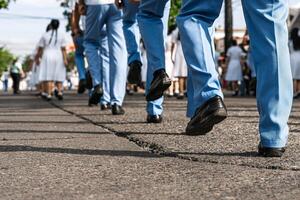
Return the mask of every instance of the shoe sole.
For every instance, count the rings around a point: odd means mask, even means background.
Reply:
[[[156,88],[151,91],[149,91],[148,95],[147,93],[146,100],[149,101],[154,101],[158,99],[163,96],[164,92],[171,86],[171,80],[169,81],[165,82],[162,84],[161,84]]]
[[[258,154],[259,156],[266,157],[282,157],[284,153],[280,152],[260,152],[259,150]]]
[[[111,113],[114,115],[124,115],[125,113],[126,112],[122,113]]]
[[[186,130],[185,135],[193,136],[204,135],[211,131],[213,128],[213,126],[221,122],[227,118],[227,113],[224,109],[220,109],[208,116],[207,115],[207,119],[203,122],[197,125],[194,125],[192,129]]]
[[[261,149],[259,146],[258,151],[258,155],[264,157],[282,157],[285,151],[273,150],[267,150]]]
[[[147,120],[147,123],[150,124],[157,124],[162,123],[162,120],[155,120],[157,121],[151,120]]]

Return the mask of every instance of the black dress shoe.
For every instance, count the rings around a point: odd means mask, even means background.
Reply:
[[[105,110],[110,110],[111,108],[112,107],[108,104],[101,104],[100,109],[104,111]]]
[[[260,156],[267,157],[282,157],[285,151],[285,150],[284,146],[283,148],[279,148],[263,147],[260,142],[258,149],[258,153]]]
[[[171,85],[171,79],[170,79],[165,71],[166,70],[159,70],[155,72],[154,71],[154,76],[148,93],[146,96],[146,100],[149,101],[153,101],[158,99],[163,96],[164,91],[166,91]]]
[[[187,126],[186,130],[186,134],[189,135],[195,136],[196,135],[204,135],[212,130],[214,125],[219,123],[225,119],[226,119],[227,115],[227,111],[223,101],[221,97],[217,96],[215,96],[209,100],[202,106],[197,109],[195,114],[190,121]]]
[[[124,115],[125,114],[125,110],[122,108],[123,107],[116,104],[112,105],[112,106],[111,110],[112,108],[112,114],[115,115]]]
[[[58,97],[58,93],[59,93],[57,89],[54,89],[53,93],[56,98]]]
[[[177,99],[180,100],[184,99],[185,95],[184,97],[184,94],[179,94],[179,96],[177,96]]]
[[[140,61],[136,60],[132,62],[129,65],[129,69],[128,76],[127,78],[129,83],[132,84],[140,84],[141,82],[141,71],[142,63]]]
[[[58,94],[57,97],[57,99],[61,101],[62,99],[63,101],[63,94]]]
[[[103,88],[99,85],[95,86],[95,87],[89,99],[89,106],[96,105],[98,105],[99,102],[101,97],[102,97],[103,93]]]
[[[78,92],[77,90],[78,94],[83,94],[85,92],[86,88],[86,80],[85,79],[81,79],[79,82],[78,88]]]
[[[52,96],[51,95],[47,95],[49,96],[46,96],[46,101],[51,101],[52,100]]]
[[[163,119],[161,115],[148,115],[147,118],[147,123],[161,123]]]

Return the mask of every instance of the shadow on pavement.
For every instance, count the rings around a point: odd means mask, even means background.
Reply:
[[[102,134],[112,134],[109,132],[105,132],[89,131],[75,131],[71,130],[73,131],[61,130],[25,130],[21,129],[17,130],[18,129],[14,129],[12,130],[0,130],[0,133],[56,133],[54,134],[61,133],[69,133],[73,134],[71,133],[78,134],[93,134],[97,135]]]
[[[104,150],[84,149],[78,149],[64,148],[44,147],[23,146],[19,145],[10,146],[8,145],[0,145],[0,152],[32,152],[51,153],[68,154],[81,155],[85,155],[106,156],[122,156],[127,157],[125,156],[136,157],[152,158],[163,157],[158,155],[152,154],[148,152],[142,151],[136,151],[116,150]]]
[[[89,122],[85,121],[68,122],[60,121],[5,121],[1,120],[0,123],[11,124],[22,124],[20,123],[25,124],[90,124]]]

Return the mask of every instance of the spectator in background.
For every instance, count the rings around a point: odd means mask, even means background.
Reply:
[[[168,32],[168,34],[165,41],[165,58],[166,68],[166,72],[172,81],[172,83],[170,87],[169,86],[167,93],[169,98],[174,96],[174,85],[176,78],[173,76],[174,72],[174,68],[173,53],[172,53],[174,48],[173,37],[173,32],[175,27],[169,27]]]
[[[3,72],[2,77],[2,79],[1,79],[3,83],[3,90],[4,92],[8,92],[8,85],[9,73],[7,69]]]
[[[10,69],[10,74],[12,78],[13,82],[13,93],[16,94],[20,94],[20,90],[19,89],[21,77],[25,74],[24,73],[22,69],[22,65],[19,61],[18,63],[18,59],[14,59],[14,60]]]
[[[291,55],[291,66],[294,83],[294,98],[300,98],[300,32],[298,28],[294,28],[291,33],[292,48]]]
[[[243,80],[242,67],[241,63],[242,61],[243,54],[244,54],[242,50],[238,45],[236,40],[233,40],[232,43],[232,47],[229,48],[227,52],[227,58],[226,63],[227,69],[227,73],[224,80],[229,81],[232,83],[232,88],[234,92],[233,96],[237,96],[239,93],[239,87],[238,82]]]
[[[174,63],[173,76],[177,78],[178,78],[179,86],[179,94],[177,97],[177,99],[183,99],[186,88],[187,74],[187,64],[184,57],[181,43],[179,31],[177,28],[173,33],[173,37],[172,40],[175,45],[176,48],[175,53],[175,59]]]

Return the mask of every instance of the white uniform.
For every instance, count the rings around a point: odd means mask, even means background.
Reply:
[[[175,29],[172,34],[172,42],[175,43],[176,47],[175,45],[175,60],[173,72],[173,76],[176,77],[187,77],[187,63],[186,63],[182,48],[181,42],[179,39],[179,33],[178,29]]]
[[[172,35],[168,35],[166,41],[166,45],[165,58],[166,72],[168,75],[172,80],[174,79],[173,76],[174,65],[172,61]]]
[[[43,48],[43,54],[42,59],[40,65],[40,71],[39,80],[42,81],[51,81],[64,82],[66,78],[66,68],[63,61],[63,54],[61,49],[62,47],[66,47],[66,43],[65,36],[57,31],[57,38],[55,31],[50,30],[50,31],[44,34],[40,40],[38,46]]]
[[[291,58],[291,66],[293,78],[295,80],[300,80],[300,51],[293,51],[290,56]]]
[[[35,63],[37,62],[33,62],[32,71],[31,81],[30,81],[33,86],[38,84],[40,82],[39,80],[40,70],[40,66]],[[31,54],[31,59],[34,60],[37,53],[38,47],[34,50],[34,51],[32,55]]]
[[[239,81],[243,80],[242,69],[241,62],[241,58],[242,58],[244,54],[242,50],[239,46],[233,46],[228,49],[227,56],[229,58],[229,62],[227,72],[225,78],[226,81]]]

